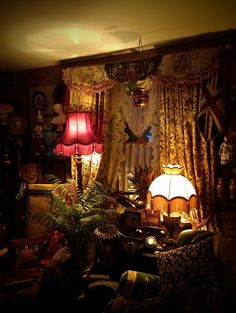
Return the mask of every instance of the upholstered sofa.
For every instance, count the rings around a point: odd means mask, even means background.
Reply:
[[[161,252],[157,252],[156,257],[159,276],[128,270],[121,275],[118,288],[115,296],[109,303],[104,311],[111,313],[156,312],[170,312],[203,313],[236,312],[236,235],[231,233],[215,233],[199,230],[184,230],[179,235],[176,248],[168,251]]]

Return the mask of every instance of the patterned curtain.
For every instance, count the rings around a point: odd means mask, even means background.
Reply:
[[[204,87],[207,81],[208,88],[215,92],[218,85],[220,67],[219,62],[219,51],[215,50],[203,50],[182,54],[171,55],[164,57],[158,73],[151,78],[159,91],[160,121],[159,128],[160,144],[159,148],[160,158],[160,164],[179,164],[184,166],[184,176],[188,178],[194,185],[198,196],[199,204],[199,214],[202,219],[209,215],[214,206],[215,174],[215,136],[211,136],[208,141],[200,130],[198,123],[199,114],[203,105],[207,101],[204,97]],[[205,128],[212,128],[212,123],[208,120],[209,125]]]
[[[104,133],[104,147],[105,147],[98,174],[99,180],[103,182],[111,192],[117,190],[118,179],[119,181],[119,188],[123,188],[125,181],[124,163],[125,159],[124,150],[124,142],[128,139],[128,135],[124,132],[125,126],[125,121],[121,109],[121,103],[125,102],[126,95],[125,91],[124,84],[120,83],[116,83],[112,89],[113,90],[109,90],[109,96],[107,100],[107,105],[104,111],[105,126]]]
[[[97,132],[99,131],[99,135],[103,136],[103,126],[105,123],[104,113],[107,109],[107,100],[108,90],[114,86],[114,82],[108,78],[104,69],[104,66],[100,66],[80,67],[71,67],[63,70],[63,79],[67,86],[68,87],[69,95],[67,95],[68,101],[66,101],[64,108],[64,112],[82,111],[94,113],[93,114],[95,121],[99,119],[99,128]],[[95,151],[91,156],[82,156],[82,178],[84,187],[97,177],[102,155],[98,155]],[[74,158],[72,156],[72,177],[77,178],[77,172]]]
[[[184,175],[194,184],[199,200],[199,214],[202,219],[212,212],[214,205],[216,147],[215,140],[218,134],[223,131],[223,109],[224,101],[220,100],[219,93],[222,67],[221,53],[220,49],[198,49],[188,52],[164,56],[156,73],[150,76],[150,82],[149,105],[143,110],[132,106],[126,92],[125,83],[110,81],[106,76],[103,66],[84,68],[85,72],[80,68],[74,68],[66,69],[64,73],[64,79],[70,91],[70,105],[75,107],[67,110],[85,108],[93,111],[96,106],[96,95],[99,94],[99,107],[103,113],[103,135],[105,148],[100,161],[93,159],[86,160],[88,167],[97,167],[97,177],[111,190],[126,190],[125,176],[126,168],[125,144],[128,138],[125,128],[127,123],[137,137],[141,136],[147,126],[151,126],[151,131],[153,138],[151,145],[151,165],[153,169],[161,171],[161,165],[170,163],[184,165]],[[220,109],[221,119],[218,113]]]

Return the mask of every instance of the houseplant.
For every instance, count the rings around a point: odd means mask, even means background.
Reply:
[[[118,219],[119,215],[115,209],[110,209],[108,205],[110,198],[102,184],[95,180],[92,185],[88,186],[82,191],[80,190],[76,181],[70,178],[68,178],[64,184],[61,179],[54,175],[48,174],[47,177],[48,181],[52,184],[52,189],[45,191],[45,198],[49,205],[49,211],[35,214],[33,218],[35,221],[43,224],[50,230],[57,230],[63,233],[66,239],[66,243],[70,250],[71,258],[76,261],[76,264],[82,269],[95,261],[96,248],[100,240],[95,231],[99,229],[106,232],[109,238],[109,231],[118,236],[120,233],[118,229]]]
[[[151,168],[146,165],[139,165],[134,168],[134,170],[127,174],[126,178],[131,184],[131,188],[136,196],[135,198],[135,202],[136,206],[140,206],[142,207],[144,206],[146,202],[146,198],[148,191],[150,185],[153,180],[159,175],[159,171]]]

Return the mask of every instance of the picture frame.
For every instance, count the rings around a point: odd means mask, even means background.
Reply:
[[[40,164],[34,163],[28,163],[22,165],[22,177],[25,182],[29,184],[41,183],[41,176],[42,176]]]
[[[137,236],[136,231],[138,229],[142,227],[143,213],[144,215],[144,209],[130,208],[125,208],[125,213],[124,211],[125,217],[125,234],[129,236],[133,236],[133,237]]]
[[[46,108],[47,104],[47,99],[43,92],[39,91],[38,91],[34,94],[33,99],[33,103],[35,107],[39,110],[42,110]]]

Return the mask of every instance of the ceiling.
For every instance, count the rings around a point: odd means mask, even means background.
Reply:
[[[54,65],[61,61],[76,58],[111,54],[133,51],[133,49],[151,49],[156,45],[183,38],[214,32],[236,29],[236,2],[229,0],[199,0],[195,2],[187,0],[172,1],[168,0],[146,0],[142,2],[137,0],[120,0],[116,2],[109,0],[71,0],[62,2],[53,0],[41,1],[18,0],[16,1],[4,1],[0,6],[1,17],[0,22],[0,71],[18,71]],[[138,43],[141,37],[141,45]]]

